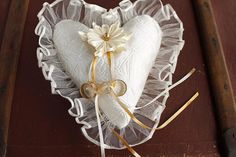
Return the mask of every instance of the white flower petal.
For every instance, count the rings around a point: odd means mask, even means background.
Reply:
[[[116,47],[117,46],[109,42],[106,44],[107,46],[106,45],[107,49],[106,47],[107,52],[111,52],[115,51]]]
[[[93,54],[96,56],[101,57],[106,53],[107,53],[105,44],[102,44],[98,50]]]
[[[89,30],[96,33],[100,35],[101,37],[103,35],[102,28],[95,23],[93,23],[93,29]]]
[[[115,23],[110,26],[109,33],[112,37],[113,33],[114,35],[117,30],[118,28],[119,30],[120,23],[119,22],[117,23],[118,22]]]
[[[94,55],[98,57],[102,57],[103,55],[102,51],[100,50],[96,50],[98,51],[95,51]]]
[[[116,36],[113,36],[111,40],[117,42],[126,42],[131,38],[131,34],[125,34],[123,33]]]
[[[100,48],[103,43],[101,42],[103,41],[91,40],[89,41],[88,41],[90,45],[92,45],[97,51],[99,48],[99,46]]]
[[[109,32],[109,26],[107,25],[102,25],[102,29],[103,35],[104,35]]]
[[[131,35],[130,33],[127,33],[123,30],[125,29],[120,28],[120,22],[118,21],[116,22],[110,26],[105,24],[100,27],[95,23],[93,23],[93,29],[90,29],[88,33],[87,34],[82,32],[80,33],[79,31],[81,38],[85,40],[86,39],[89,44],[93,46],[96,50],[97,51],[93,54],[96,56],[98,56],[100,57],[106,53],[111,51],[112,52],[120,52],[125,50],[125,46],[128,40],[130,39]],[[107,33],[109,36],[109,38],[108,39],[104,39],[104,37]]]
[[[109,48],[108,49],[107,44],[108,43],[104,42],[104,45],[103,49],[104,53],[107,53]]]
[[[80,36],[83,41],[87,41],[88,40],[87,35],[87,34],[81,31],[78,32]]]
[[[114,31],[111,36],[113,36],[113,38],[114,38],[121,35],[125,35],[125,33],[123,29],[118,29]]]
[[[89,39],[102,40],[101,36],[95,32],[91,32],[87,33],[88,40]]]

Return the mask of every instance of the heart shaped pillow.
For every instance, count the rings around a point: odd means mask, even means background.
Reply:
[[[105,148],[109,149],[121,149],[125,148],[124,144],[119,141],[110,130],[119,129],[119,136],[125,138],[126,142],[131,146],[137,145],[146,141],[151,138],[159,122],[162,111],[163,112],[169,93],[165,92],[155,101],[147,105],[146,104],[169,87],[172,83],[172,75],[175,69],[179,53],[185,43],[182,39],[183,31],[182,23],[171,6],[167,5],[163,6],[160,0],[138,0],[134,3],[128,0],[121,1],[119,6],[108,11],[101,7],[93,4],[89,4],[81,0],[60,0],[51,4],[45,3],[43,9],[38,13],[39,21],[36,30],[36,34],[39,35],[39,47],[37,51],[38,62],[46,79],[51,81],[52,93],[59,94],[71,102],[70,115],[74,116],[77,122],[85,125],[81,128],[85,137],[92,142]],[[96,109],[94,105],[94,100],[83,98],[80,93],[80,87],[88,81],[91,62],[92,62],[95,49],[81,38],[77,32],[80,31],[87,33],[94,22],[100,26],[104,24],[111,25],[117,21],[119,21],[125,32],[132,33],[132,35],[125,45],[126,50],[113,56],[113,65],[114,79],[121,80],[125,82],[127,86],[127,92],[119,98],[126,106],[133,115],[153,129],[146,129],[136,124],[122,108],[114,98],[109,95],[102,95],[99,99],[99,107],[104,114],[101,120],[101,124],[98,124]],[[97,82],[102,82],[111,80],[108,61],[106,57],[100,57],[97,62],[96,70]],[[103,138],[99,138],[102,132]],[[101,126],[100,132],[98,126]]]
[[[157,22],[149,16],[145,15],[134,17],[123,26],[123,29],[127,32],[132,32],[132,38],[127,42],[126,51],[114,55],[114,69],[115,79],[123,80],[127,85],[127,92],[120,99],[127,105],[132,113],[141,95],[148,76],[159,51],[162,33]],[[65,69],[71,77],[78,87],[87,82],[90,67],[93,57],[94,48],[90,46],[87,42],[82,41],[77,32],[81,31],[88,32],[89,28],[80,22],[75,22],[71,20],[64,20],[56,24],[53,39],[58,52],[59,57],[62,62]],[[130,118],[127,114],[110,95],[102,95],[99,100],[100,101],[99,105],[101,109],[110,121],[117,127],[122,128],[128,125]],[[104,82],[112,79],[110,75],[109,68],[106,57],[102,57],[98,59],[97,68],[97,82]]]

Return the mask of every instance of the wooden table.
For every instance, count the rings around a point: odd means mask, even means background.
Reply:
[[[82,126],[76,124],[73,118],[68,115],[67,111],[70,105],[68,101],[56,95],[51,95],[50,86],[49,82],[44,80],[41,70],[37,67],[36,49],[38,46],[38,37],[34,34],[34,30],[38,21],[36,16],[38,12],[42,7],[44,0],[30,0],[21,47],[20,55],[13,99],[6,157],[88,157],[99,157],[99,148],[86,140],[81,133],[80,128]],[[171,115],[196,91],[200,91],[200,97],[170,125],[161,131],[157,131],[151,140],[135,148],[144,157],[157,157],[161,156],[176,157],[182,157],[186,156],[197,157],[203,156],[210,157],[219,157],[221,152],[214,106],[211,97],[203,54],[200,42],[195,15],[193,9],[191,0],[163,0],[163,3],[170,3],[175,9],[184,24],[185,31],[184,36],[186,43],[184,48],[180,55],[176,71],[174,75],[174,82],[179,79],[194,66],[197,70],[194,76],[172,91],[170,97],[167,102],[167,107],[162,117],[162,122]],[[234,43],[236,42],[236,22],[235,15],[236,4],[235,0],[229,0],[226,2],[219,0],[213,0],[213,5],[216,18],[223,44],[231,78],[235,93],[236,91],[236,75],[235,62],[236,56]],[[10,5],[10,0],[1,0],[0,5],[0,40],[1,42],[7,16],[8,9]],[[118,4],[119,0],[101,0],[96,2],[96,0],[86,0],[90,3],[95,3],[107,8],[113,7]],[[108,157],[126,157],[131,156],[127,150],[121,151],[108,150]]]

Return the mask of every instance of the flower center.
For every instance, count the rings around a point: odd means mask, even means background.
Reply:
[[[110,35],[107,33],[105,33],[103,37],[104,42],[105,41],[109,41],[110,39]]]

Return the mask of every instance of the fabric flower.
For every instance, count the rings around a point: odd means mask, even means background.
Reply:
[[[120,26],[120,22],[116,22],[110,26],[106,24],[102,25],[101,27],[99,26],[95,23],[93,23],[93,29],[90,29],[88,33],[80,32],[79,33],[82,39],[82,40],[86,41],[96,49],[96,52],[93,54],[96,56],[100,57],[104,55],[105,53],[110,52],[120,52],[125,50],[125,46],[126,42],[130,39],[131,35],[130,33],[126,33]]]

